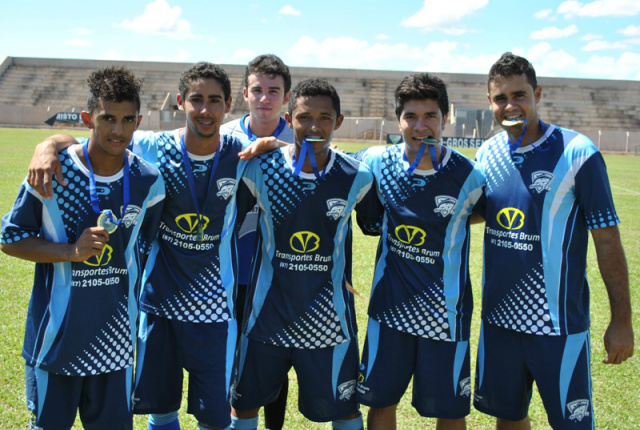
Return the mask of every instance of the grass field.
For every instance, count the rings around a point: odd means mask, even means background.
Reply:
[[[31,263],[7,257],[3,253],[0,257],[0,385],[0,430],[27,429],[28,414],[25,406],[24,383],[24,363],[21,354],[25,317],[32,284],[33,268]],[[600,362],[605,356],[602,339],[609,317],[607,296],[596,265],[594,251],[590,248],[588,273],[591,281],[592,353],[593,390],[598,430],[640,429],[640,359],[636,356],[622,366],[606,366]],[[620,226],[629,264],[637,346],[640,332],[640,311],[638,286],[640,282],[640,185],[640,158],[621,155],[605,155],[618,212],[622,222]],[[12,205],[36,143],[51,134],[51,130],[0,129],[0,215],[6,214]],[[376,243],[375,238],[365,237],[356,231],[354,243],[354,287],[361,293],[356,299],[360,331],[360,341],[362,345],[366,328],[366,314]],[[482,235],[482,225],[473,226],[471,270],[476,308],[472,329],[472,375],[475,367],[475,344],[477,340],[479,324]],[[285,429],[331,429],[330,425],[313,423],[305,420],[297,410],[297,394],[295,375],[292,371],[289,376],[292,380]],[[399,405],[398,429],[435,429],[435,421],[418,417],[411,406],[409,393]],[[534,429],[549,429],[540,399],[535,392],[530,412]],[[473,410],[467,420],[469,429],[487,430],[493,428],[492,419]],[[186,414],[183,403],[181,419],[183,429],[198,429],[195,420]],[[136,417],[135,430],[146,429],[146,417]],[[339,143],[346,150],[362,149],[363,144]],[[473,158],[474,150],[462,150],[467,155]],[[73,135],[86,135],[85,131],[74,130]],[[73,429],[80,429],[81,425],[77,422]]]

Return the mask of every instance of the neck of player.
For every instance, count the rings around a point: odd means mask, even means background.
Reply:
[[[218,131],[211,137],[200,136],[190,130],[189,127],[185,127],[184,132],[184,139],[187,150],[191,155],[206,156],[215,153],[220,140],[220,135]]]
[[[420,161],[416,169],[421,170],[429,170],[435,167],[432,162],[430,152],[429,146],[434,146],[436,150],[436,157],[438,163],[442,163],[443,152],[442,151],[442,147],[441,143],[436,145],[427,145]],[[405,145],[405,153],[408,161],[410,165],[414,162],[419,150],[419,148],[416,149],[409,145]]]
[[[261,121],[250,115],[246,120],[250,129],[253,134],[258,137],[268,137],[273,135],[279,125],[280,117],[277,117],[271,120]]]
[[[114,175],[122,169],[124,165],[124,158],[128,153],[126,150],[122,153],[114,155],[105,152],[95,145],[90,141],[88,149],[87,149],[90,160],[92,170],[95,175],[107,177]],[[83,162],[88,169],[88,164],[83,155],[82,146],[77,145],[76,153]]]
[[[327,165],[329,160],[330,150],[328,146],[324,146],[321,150],[315,151],[314,152],[315,157],[318,171],[322,171]],[[305,158],[303,166],[301,170],[305,173],[314,173],[311,163],[309,154]],[[299,160],[300,155],[301,151],[301,147],[297,145],[290,145],[296,147],[294,148],[296,160]]]

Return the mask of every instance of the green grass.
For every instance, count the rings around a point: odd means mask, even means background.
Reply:
[[[3,388],[0,392],[0,429],[25,429],[28,417],[25,405],[24,384],[24,363],[21,353],[25,317],[32,285],[33,264],[0,254],[0,382]],[[608,366],[600,363],[605,356],[602,339],[609,317],[608,299],[597,269],[594,252],[590,247],[589,258],[589,274],[592,302],[592,364],[594,399],[598,429],[614,430],[637,428],[640,418],[640,362],[636,356],[622,366]],[[640,158],[621,155],[605,155],[617,209],[622,222],[620,227],[629,265],[637,345],[640,319],[639,293],[636,286],[640,283],[640,215],[638,208],[640,193]],[[24,178],[35,144],[50,134],[52,130],[0,129],[0,212],[3,216],[11,208],[20,184]],[[360,293],[356,298],[361,346],[366,328],[368,298],[372,276],[372,269],[377,241],[356,231],[354,242],[354,286]],[[480,285],[482,262],[482,225],[472,227],[471,271],[476,305],[472,329],[472,375],[475,362],[475,346],[479,329]],[[295,373],[291,372],[289,376],[291,380],[286,425],[286,429],[330,429],[330,425],[313,423],[305,420],[297,410],[297,392]],[[435,421],[418,417],[410,404],[410,390],[398,408],[398,429],[435,429]],[[534,429],[549,429],[538,393],[534,393],[530,413]],[[494,428],[492,419],[472,409],[468,422],[468,428],[481,430]],[[185,412],[186,408],[183,401],[181,420],[183,429],[197,429],[195,420]],[[338,143],[339,148],[348,151],[356,151],[366,146],[362,144]],[[135,430],[146,429],[146,417],[136,417]],[[473,157],[475,150],[461,150],[465,155]],[[85,131],[74,130],[73,135],[86,135]],[[82,428],[78,421],[73,429]]]

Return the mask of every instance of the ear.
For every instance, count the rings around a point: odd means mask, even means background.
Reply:
[[[542,92],[542,88],[541,86],[537,86],[534,92],[536,105],[541,99]]]
[[[244,86],[242,92],[244,100],[247,101],[248,99],[248,89],[245,87]]]
[[[446,130],[445,129],[446,124],[448,123],[449,117],[449,113],[445,114],[442,120],[442,131]]]
[[[228,100],[225,103],[225,113],[229,113],[230,111],[231,106],[232,102],[232,96],[229,96]]]
[[[143,119],[143,116],[139,114],[137,117],[136,125],[136,129],[138,128],[140,124],[142,119]]]
[[[91,115],[88,111],[81,111],[81,118],[85,126],[91,129],[95,128],[94,127],[92,120]]]
[[[491,104],[491,98],[490,93],[487,93],[487,98],[489,102],[490,106]]]
[[[292,120],[292,118],[289,112],[285,112],[284,117],[287,124],[289,128],[293,129]]]
[[[289,90],[284,96],[283,100],[283,104],[288,104],[289,101],[291,96],[291,92]]]
[[[182,98],[181,94],[178,94],[176,98],[179,109],[180,110],[184,110],[184,101]]]
[[[334,125],[334,130],[338,130],[340,127],[344,119],[344,117],[341,113],[336,120],[335,127]]]

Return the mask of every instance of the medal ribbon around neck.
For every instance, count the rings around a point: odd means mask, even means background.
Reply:
[[[248,139],[252,142],[259,138],[255,135],[251,132],[250,125],[245,125],[245,121],[249,114],[245,114],[240,121],[240,125],[243,132],[247,135]],[[277,127],[271,136],[276,138],[279,136],[286,125],[286,121],[281,117],[279,119],[279,123]]]
[[[522,122],[524,125],[523,130],[518,140],[512,143],[508,140],[508,134],[507,137],[507,142],[509,146],[510,152],[513,153],[519,148],[522,142],[527,130],[527,120],[523,118]],[[534,150],[537,150],[541,152],[546,152],[551,148],[542,149],[538,146],[533,145],[533,143],[528,139],[530,144],[533,146]],[[547,128],[546,128],[543,122],[539,118],[539,124],[542,129],[543,136]]]
[[[192,197],[198,218],[198,221],[196,239],[201,243],[204,237],[203,218],[203,213],[205,210],[210,192],[209,191],[212,187],[213,181],[220,157],[220,153],[221,141],[219,141],[215,152],[213,165],[209,177],[208,185],[206,191],[204,200],[202,204],[202,211],[198,200],[193,172],[190,159],[188,153],[185,142],[184,134],[181,135],[181,150],[189,187]]]
[[[93,211],[99,215],[98,220],[98,225],[105,228],[109,234],[113,233],[121,223],[122,219],[118,220],[111,210],[108,209],[100,210],[95,176],[88,153],[89,139],[82,147],[83,155],[89,170],[90,188],[90,199]],[[126,213],[130,198],[129,177],[129,165],[128,156],[125,150],[124,158],[123,181],[123,204],[122,215],[123,217]]]
[[[411,174],[417,168],[420,163],[425,151],[427,146],[429,147],[429,151],[431,160],[433,167],[437,172],[441,172],[443,167],[443,162],[446,151],[444,145],[442,148],[441,158],[441,162],[438,164],[437,157],[437,153],[434,144],[440,142],[435,139],[424,139],[421,143],[418,152],[414,161],[407,170],[407,173]],[[406,152],[403,152],[403,158],[405,162],[410,163],[406,156]]]
[[[326,171],[326,165],[320,173],[318,170],[317,163],[312,143],[310,142],[317,142],[324,141],[324,139],[308,139],[304,138],[302,143],[300,153],[300,157],[301,158],[297,159],[295,153],[295,148],[293,149],[292,158],[294,169],[293,176],[299,176],[305,161],[306,156],[308,155],[313,172],[317,179],[323,179],[325,175]]]

